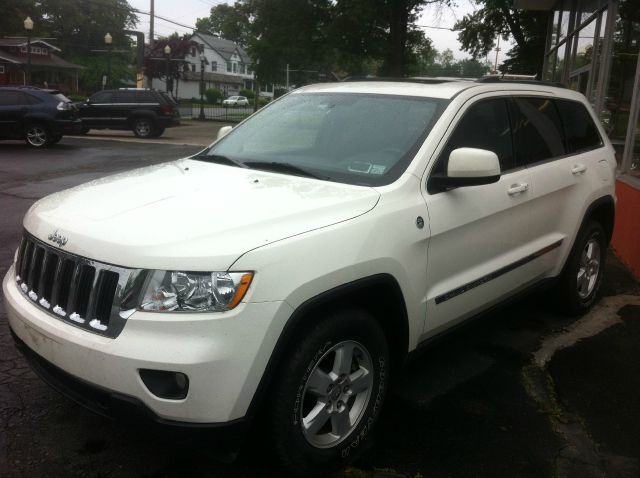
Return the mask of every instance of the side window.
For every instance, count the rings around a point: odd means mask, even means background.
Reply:
[[[110,92],[100,92],[95,94],[90,98],[90,99],[92,103],[111,103],[113,94]]]
[[[514,142],[517,162],[521,165],[526,165],[564,155],[565,151],[561,125],[559,116],[553,101],[547,98],[525,97],[521,98],[514,98],[512,120],[514,135]]]
[[[131,91],[117,91],[115,94],[115,103],[135,103],[136,101],[135,96],[135,92]]]
[[[39,98],[37,98],[29,94],[23,93],[21,95],[22,99],[21,100],[21,104],[31,105],[38,104],[42,102]]]
[[[152,92],[142,91],[138,92],[135,92],[135,101],[138,103],[158,103],[158,99],[156,98]]]
[[[21,96],[20,92],[10,91],[4,91],[0,93],[0,106],[15,106],[20,104],[19,100]]]
[[[514,168],[514,163],[511,132],[506,100],[501,98],[482,100],[470,107],[456,126],[445,147],[441,153],[434,173],[446,174],[449,155],[453,150],[464,147],[484,149],[495,152],[499,159],[501,171],[507,171]]]
[[[562,122],[566,139],[567,152],[574,153],[596,148],[602,145],[602,141],[597,129],[592,118],[583,104],[577,101],[563,100],[555,100]]]

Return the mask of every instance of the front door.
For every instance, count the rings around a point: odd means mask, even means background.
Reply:
[[[449,155],[452,150],[463,147],[479,148],[495,152],[499,158],[502,173],[499,181],[492,184],[457,188],[443,192],[424,192],[428,210],[431,237],[429,242],[427,272],[427,316],[425,324],[425,335],[431,335],[488,307],[531,281],[527,259],[532,253],[532,240],[529,226],[530,172],[516,165],[513,152],[511,128],[508,111],[508,98],[486,97],[468,102],[454,121],[444,147],[437,154],[438,158],[429,174],[445,173]]]

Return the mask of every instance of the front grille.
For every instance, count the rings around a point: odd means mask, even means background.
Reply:
[[[129,283],[140,283],[140,280],[134,281],[142,271],[102,263],[71,254],[44,243],[25,233],[21,243],[15,267],[17,283],[20,289],[35,305],[57,318],[89,331],[111,337],[116,337],[121,331],[131,311],[120,311],[120,303]]]

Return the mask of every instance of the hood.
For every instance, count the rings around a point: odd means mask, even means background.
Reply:
[[[46,243],[60,247],[46,238],[55,231],[69,239],[61,249],[82,256],[125,267],[175,270],[225,270],[242,254],[249,250],[299,234],[350,219],[367,212],[376,205],[379,195],[373,188],[343,184],[184,159],[126,172],[87,183],[46,197],[34,204],[25,217],[24,226],[32,234]]]

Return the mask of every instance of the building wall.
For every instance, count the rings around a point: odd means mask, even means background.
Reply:
[[[624,181],[618,180],[616,186],[616,192],[618,200],[616,207],[616,220],[612,242],[612,247],[614,251],[624,264],[629,268],[636,278],[640,279],[640,222],[638,219],[640,209],[640,185],[634,186]]]

